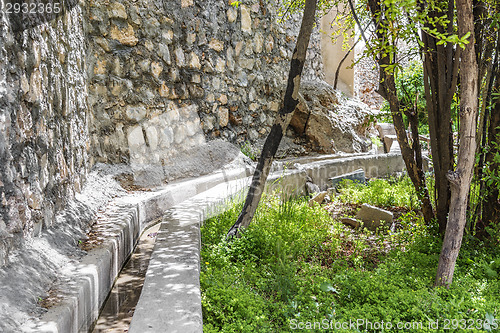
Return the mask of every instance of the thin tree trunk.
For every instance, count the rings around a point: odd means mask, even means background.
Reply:
[[[276,118],[269,134],[264,144],[261,155],[258,162],[247,197],[242,210],[236,222],[230,229],[227,235],[227,239],[238,235],[244,229],[248,227],[252,220],[265,187],[266,181],[268,175],[276,152],[283,136],[289,124],[295,110],[299,102],[299,90],[302,72],[306,57],[306,53],[315,19],[316,5],[317,0],[306,0],[302,22],[295,49],[292,57],[286,90],[284,98],[283,104]]]
[[[426,223],[430,224],[434,217],[434,213],[431,202],[428,189],[425,182],[425,176],[422,167],[422,159],[420,147],[417,148],[418,140],[414,140],[413,148],[410,146],[405,126],[403,121],[401,103],[397,95],[394,73],[386,70],[387,66],[392,65],[388,52],[380,52],[379,56],[376,60],[379,66],[380,74],[379,93],[389,104],[398,142],[400,146],[403,159],[409,176],[416,190],[419,199],[422,203],[422,212]],[[379,1],[375,0],[369,0],[368,3],[371,13],[374,25],[379,28],[374,31],[378,40],[384,40],[384,27],[388,22],[379,22],[379,20],[384,20],[381,6]]]
[[[435,186],[436,216],[441,234],[445,232],[446,225],[449,209],[450,189],[446,174],[453,166],[453,138],[451,116],[451,105],[456,89],[458,74],[458,61],[460,50],[454,51],[454,46],[450,44],[444,45],[437,45],[437,39],[422,30],[421,37],[423,43],[422,54],[423,52],[424,82],[429,129],[431,140],[431,149],[435,180]],[[430,19],[426,26],[430,29],[435,28],[431,22],[442,15],[442,11],[431,7],[426,1],[418,1],[421,13],[427,13]],[[454,11],[454,0],[449,0],[447,14],[449,22],[446,30],[440,24],[436,27],[439,33],[453,33]]]
[[[475,160],[476,140],[476,120],[478,105],[478,68],[474,46],[474,21],[472,0],[457,0],[457,19],[459,36],[463,37],[467,33],[471,34],[468,43],[462,53],[460,64],[460,137],[456,171],[450,170],[447,174],[451,190],[450,208],[447,226],[438,265],[435,286],[444,286],[449,287],[452,283],[456,260],[461,246],[466,220],[467,200],[471,182]]]
[[[500,213],[499,190],[497,185],[494,185],[487,190],[487,194],[484,205],[484,209],[482,223],[479,230],[480,234],[485,234],[485,228],[490,225],[499,223],[500,219]],[[488,137],[489,142],[498,142],[500,134],[500,98],[495,99],[495,107],[492,109],[491,114]],[[500,153],[499,149],[496,145],[490,144],[490,149],[486,155],[486,162],[489,164],[490,170],[500,171],[500,164],[495,161],[495,155]],[[497,86],[500,87],[500,85],[497,81]]]
[[[477,206],[475,212],[476,223],[471,225],[472,231],[477,232],[480,237],[485,236],[485,227],[489,225],[492,221],[498,222],[500,219],[500,204],[498,201],[498,189],[491,189],[497,193],[491,193],[489,189],[487,191],[485,182],[483,178],[484,172],[484,166],[486,162],[493,162],[493,157],[491,143],[497,140],[496,135],[500,133],[496,132],[499,125],[500,127],[500,99],[492,97],[492,90],[500,91],[500,62],[499,58],[500,52],[500,43],[497,38],[500,38],[500,30],[497,34],[496,46],[494,56],[494,62],[488,73],[486,94],[483,97],[483,116],[480,120],[478,134],[481,134],[479,144],[476,149],[478,154],[480,154],[477,177],[480,181],[480,185],[479,196],[486,195],[486,199],[480,201]],[[488,152],[482,150],[481,147],[486,147],[491,146]],[[500,4],[497,4],[497,11],[500,12]],[[498,164],[492,167],[500,168]],[[488,120],[490,125],[488,129]]]

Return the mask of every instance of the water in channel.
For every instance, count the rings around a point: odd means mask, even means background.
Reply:
[[[123,268],[118,277],[107,299],[93,330],[90,331],[93,333],[120,333],[128,331],[133,314],[141,293],[145,276],[156,238],[156,234],[161,224],[159,223],[144,231],[133,254]]]

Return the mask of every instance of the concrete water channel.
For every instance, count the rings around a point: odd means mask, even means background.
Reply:
[[[159,223],[143,231],[143,233],[133,253],[121,271],[101,311],[94,328],[90,332],[97,333],[109,333],[128,332],[131,320],[141,293],[150,258],[155,244],[157,233],[160,227]]]
[[[220,213],[225,209],[224,203],[238,195],[243,195],[249,184],[251,171],[242,168],[222,171],[213,174],[169,185],[154,192],[138,193],[116,200],[111,207],[108,220],[100,223],[107,238],[99,247],[88,252],[73,275],[71,283],[66,286],[69,296],[39,318],[23,327],[23,332],[109,332],[150,333],[165,332],[178,333],[202,332],[201,295],[199,285],[199,275],[200,225],[205,219]],[[377,155],[337,156],[292,161],[289,167],[271,174],[268,179],[268,189],[280,188],[284,193],[305,193],[305,184],[308,179],[321,187],[328,186],[329,178],[363,168],[368,178],[385,176],[404,170],[404,164],[399,154],[381,154]],[[160,217],[162,222],[156,225],[157,231],[147,229]],[[156,241],[151,237],[156,232]],[[142,241],[138,241],[142,233]],[[132,252],[131,260],[127,260]]]

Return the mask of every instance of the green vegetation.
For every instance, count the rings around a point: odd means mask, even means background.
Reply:
[[[407,112],[412,112],[416,106],[418,117],[418,130],[420,135],[429,135],[429,128],[427,116],[424,82],[423,68],[421,61],[412,61],[406,66],[395,72],[395,81],[399,100],[401,101],[403,114],[403,119],[406,129],[409,125],[409,121],[407,116]],[[382,106],[380,114],[376,116],[378,121],[384,122],[393,123],[392,116],[390,110],[389,104],[386,100]],[[458,94],[455,93],[451,105],[451,111],[452,119],[457,120],[453,122],[453,130],[458,131],[457,125],[458,119],[459,101]]]
[[[249,157],[252,161],[256,161],[258,159],[259,153],[254,150],[251,145],[250,142],[246,141],[242,144],[240,148],[240,150],[245,156]]]
[[[220,216],[207,220],[202,228],[202,251],[201,278],[204,332],[287,332],[300,327],[316,327],[315,331],[350,321],[365,320],[357,329],[347,329],[343,331],[382,331],[374,326],[384,321],[384,325],[411,322],[416,323],[412,331],[444,332],[445,325],[452,331],[460,331],[464,322],[469,327],[482,327],[468,331],[495,331],[495,326],[483,325],[486,320],[500,319],[500,258],[499,239],[494,243],[484,243],[466,237],[458,260],[453,286],[449,289],[432,287],[442,242],[416,212],[416,196],[408,179],[374,180],[365,185],[345,182],[340,190],[341,194],[329,205],[309,207],[306,198],[284,200],[277,194],[263,197],[253,222],[240,238],[227,243],[225,236],[241,209],[241,204],[235,204]],[[332,207],[352,207],[363,202],[394,208],[403,212],[398,219],[396,232],[375,232],[352,230],[332,218]],[[439,330],[429,329],[429,323],[439,321]],[[423,329],[415,329],[421,321]]]
[[[339,190],[340,194],[339,199],[345,203],[359,204],[366,203],[384,208],[388,208],[393,206],[406,207],[411,210],[420,208],[416,192],[414,187],[408,176],[401,179],[394,178],[389,180],[381,179],[372,179],[365,185],[348,180],[344,180],[340,185]]]

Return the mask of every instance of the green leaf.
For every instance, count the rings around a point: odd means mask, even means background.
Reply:
[[[486,267],[485,271],[486,275],[489,279],[494,279],[498,277],[498,273],[494,270],[490,268],[492,267]]]

